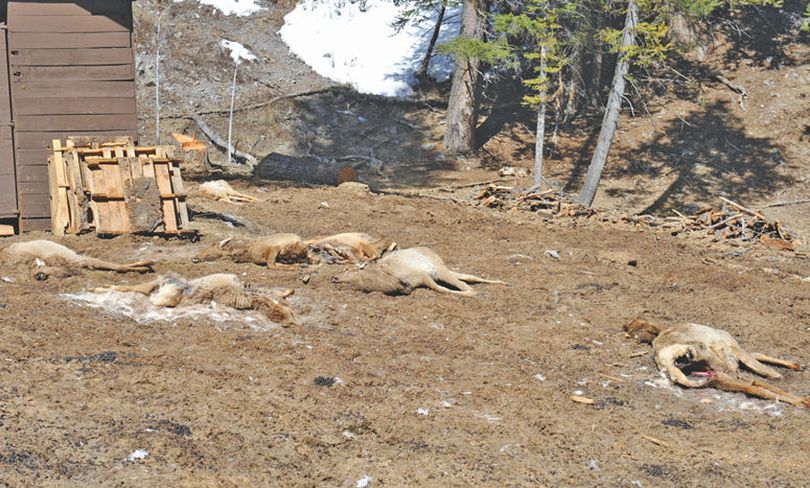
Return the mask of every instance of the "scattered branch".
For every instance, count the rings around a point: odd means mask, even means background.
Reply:
[[[253,164],[257,163],[257,158],[251,154],[240,151],[233,148],[224,140],[197,115],[191,115],[187,117],[193,121],[212,143],[220,149],[227,152],[227,151],[231,150],[235,159],[240,160],[242,163]]]

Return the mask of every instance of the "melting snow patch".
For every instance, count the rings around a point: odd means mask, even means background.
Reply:
[[[231,41],[224,39],[219,43],[222,47],[230,51],[230,56],[237,65],[244,61],[252,62],[258,59],[252,52],[239,42]]]
[[[366,475],[356,481],[356,488],[367,488],[373,480],[373,478],[367,475]]]
[[[709,388],[697,389],[681,388],[670,381],[663,372],[659,372],[659,377],[644,382],[645,385],[667,391],[682,399],[713,406],[720,412],[735,412],[747,411],[764,414],[774,417],[780,417],[784,415],[784,408],[786,404],[757,399],[752,399],[742,394],[721,391]]]
[[[172,322],[185,318],[196,320],[204,318],[216,323],[232,323],[245,324],[257,331],[265,331],[279,327],[262,314],[254,311],[241,311],[219,305],[215,303],[184,306],[173,308],[159,307],[153,306],[145,296],[135,293],[126,293],[111,291],[98,293],[86,292],[60,295],[63,299],[80,305],[102,310],[112,315],[124,316],[133,320],[140,324],[147,324],[160,321]]]
[[[413,93],[411,86],[424,55],[437,18],[436,11],[420,22],[407,25],[398,32],[392,25],[407,9],[407,5],[398,6],[386,0],[303,0],[285,18],[285,24],[279,33],[290,50],[321,75],[342,83],[349,83],[359,92],[389,96],[408,96]],[[432,77],[441,81],[448,79],[452,71],[452,60],[449,56],[434,55],[428,72]],[[458,35],[458,20],[452,23],[446,22],[441,30],[439,42],[445,42]],[[459,19],[460,7],[449,7],[444,19]]]
[[[220,10],[223,14],[228,15],[247,16],[260,11],[264,9],[256,3],[256,0],[197,0],[202,4],[208,5]],[[175,4],[181,1],[183,0],[175,0]]]
[[[146,450],[139,449],[134,451],[127,457],[127,461],[131,461],[130,462],[138,460],[142,460],[146,458],[149,454]]]
[[[500,421],[501,419],[502,418],[492,414],[484,413],[486,414],[481,414],[480,417],[491,423],[495,423]]]

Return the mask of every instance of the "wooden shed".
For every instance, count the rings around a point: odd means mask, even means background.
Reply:
[[[52,140],[75,136],[111,137],[130,136],[137,140],[132,0],[0,0],[0,140],[0,223],[18,224],[21,231],[50,229],[50,206],[47,163]]]

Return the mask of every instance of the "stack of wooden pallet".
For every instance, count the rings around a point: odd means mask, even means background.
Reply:
[[[54,140],[52,144],[53,153],[49,161],[52,229],[55,235],[72,234],[93,231],[99,234],[112,235],[131,233],[157,233],[176,234],[190,232],[187,227],[189,220],[179,162],[173,156],[174,146],[136,147],[131,138],[126,137],[102,142],[78,138],[65,141]]]

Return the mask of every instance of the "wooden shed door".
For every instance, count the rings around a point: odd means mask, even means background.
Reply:
[[[9,76],[7,52],[6,46],[7,42],[6,30],[3,28],[0,32],[0,219],[16,218],[18,214],[16,181],[11,119],[11,111],[9,87]]]
[[[10,0],[8,4],[8,45],[14,127],[15,155],[17,166],[21,222],[24,231],[50,228],[50,206],[47,165],[52,140],[75,136],[113,137],[122,135],[137,136],[131,0],[60,0],[55,2]]]

